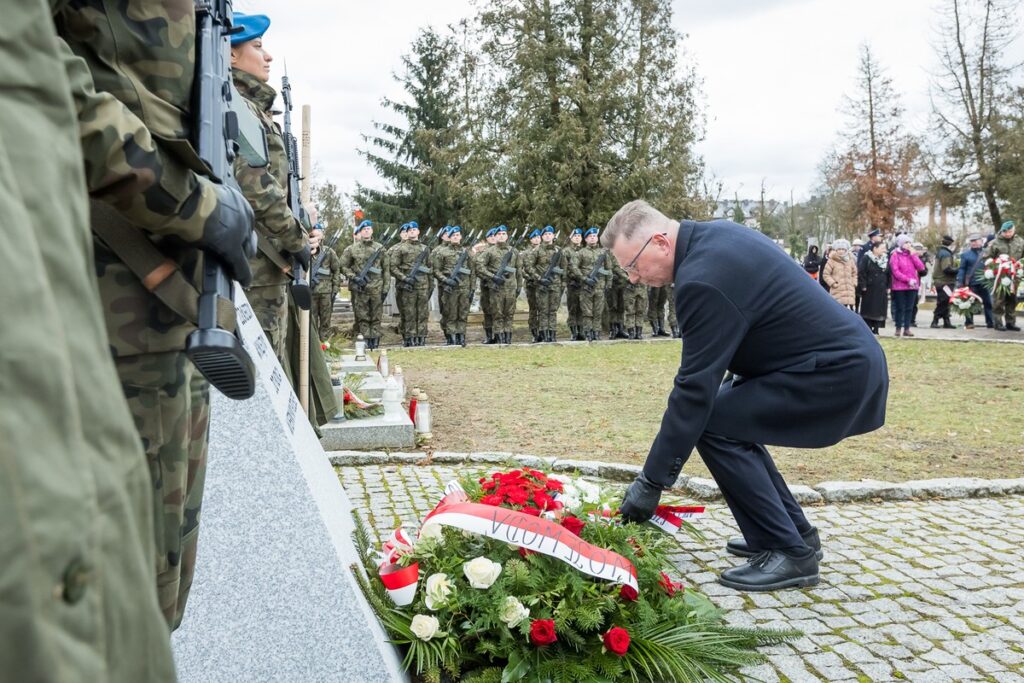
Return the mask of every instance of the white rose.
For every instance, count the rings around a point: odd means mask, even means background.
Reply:
[[[578,479],[576,482],[576,486],[581,492],[583,502],[590,503],[597,503],[600,499],[600,489],[597,485],[582,479]]]
[[[425,539],[435,541],[439,544],[443,542],[443,529],[442,525],[431,522],[424,525],[420,530],[418,538],[420,541]]]
[[[1012,279],[1009,277],[1003,277],[1001,282],[1004,287],[1011,287],[1012,285]]]
[[[417,637],[422,640],[428,641],[439,632],[439,621],[434,616],[418,614],[414,616],[410,624],[410,628]]]
[[[500,613],[500,618],[509,628],[513,628],[525,619],[529,617],[530,611],[516,598],[510,596],[506,598]]]
[[[494,583],[500,574],[502,569],[502,565],[485,557],[478,557],[463,564],[463,570],[466,577],[469,580],[471,587],[479,589],[487,589]]]
[[[446,573],[435,573],[428,578],[425,585],[425,599],[427,607],[432,611],[436,610],[446,602],[452,591],[451,584]]]
[[[988,279],[990,279],[994,277],[994,271],[991,269],[986,269],[984,272],[984,277]]]

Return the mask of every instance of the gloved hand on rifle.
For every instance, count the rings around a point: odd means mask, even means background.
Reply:
[[[660,501],[663,488],[659,485],[651,481],[641,472],[627,489],[620,507],[620,511],[624,521],[640,523],[647,521],[652,517]]]
[[[447,277],[443,282],[444,285],[449,288],[453,288],[457,286],[458,282],[452,277]]]
[[[540,282],[541,286],[545,288],[549,288],[552,284],[552,279],[549,275],[541,278],[539,282]]]
[[[382,305],[386,300],[388,295],[388,289],[383,289],[381,293],[381,301]]]
[[[518,298],[520,294],[521,290],[521,288],[517,287],[515,291],[515,298]]]
[[[253,231],[254,215],[251,206],[241,193],[232,187],[218,184],[214,186],[218,201],[215,210],[206,221],[202,238],[193,244],[199,248],[215,256],[223,264],[227,275],[245,287],[252,282],[252,274],[248,259],[256,254],[256,239]]]
[[[596,286],[597,282],[597,278],[594,276],[589,276],[584,280],[584,284],[588,290],[593,290]]]
[[[357,291],[362,291],[367,286],[368,282],[366,276],[357,276],[352,279],[350,286],[354,288]]]
[[[290,252],[291,257],[300,264],[303,269],[308,272],[311,264],[311,250],[310,246],[307,242],[300,251],[294,252]]]
[[[402,279],[401,286],[405,291],[409,291],[413,290],[415,286],[416,280],[410,276]]]
[[[500,275],[501,274],[497,274],[490,279],[495,286],[499,287],[503,286],[506,280],[505,280],[504,276]]]

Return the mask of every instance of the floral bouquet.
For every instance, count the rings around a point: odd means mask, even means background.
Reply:
[[[961,287],[949,293],[951,306],[962,315],[975,315],[980,314],[983,310],[983,301],[978,295],[971,291],[969,287]]]
[[[986,259],[982,276],[983,281],[993,295],[1003,294],[1010,296],[1015,295],[1019,281],[1024,275],[1024,265],[1005,254]]]
[[[352,565],[358,581],[393,642],[404,650],[404,666],[422,681],[508,682],[517,681],[739,681],[738,668],[764,661],[755,647],[792,638],[795,632],[730,627],[724,623],[723,615],[706,597],[677,579],[669,554],[679,549],[673,534],[681,529],[700,537],[687,520],[701,513],[703,508],[659,506],[652,524],[623,523],[613,506],[621,500],[622,490],[608,490],[581,478],[568,478],[526,468],[448,483],[445,496],[416,530],[396,529],[377,553],[363,524],[356,519],[356,544],[364,560],[363,571]]]
[[[356,392],[360,391],[365,379],[365,373],[347,373],[344,378],[343,407],[346,419],[360,419],[384,414],[385,408],[381,402],[368,402],[359,397]]]

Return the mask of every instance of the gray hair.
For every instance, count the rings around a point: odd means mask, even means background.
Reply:
[[[617,211],[608,223],[601,237],[601,245],[608,249],[612,248],[619,237],[628,240],[632,238],[638,228],[644,225],[649,225],[656,229],[660,225],[676,224],[676,222],[666,216],[643,200],[635,200],[626,204]]]

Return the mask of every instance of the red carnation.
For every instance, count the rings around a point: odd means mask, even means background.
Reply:
[[[502,496],[495,494],[484,495],[480,500],[480,504],[495,506],[500,506],[502,502]]]
[[[662,572],[658,583],[663,588],[670,597],[674,596],[676,592],[684,590],[685,586],[682,582],[675,582],[666,574]]]
[[[486,491],[493,491],[497,485],[495,481],[485,481],[481,479],[482,486],[481,488]]]
[[[603,642],[605,647],[610,651],[619,656],[623,656],[627,652],[630,642],[630,635],[626,629],[619,627],[612,627],[603,637]]]
[[[584,521],[572,515],[568,515],[562,518],[561,523],[562,526],[575,535],[579,536],[585,525]]]
[[[553,620],[549,619],[539,619],[531,621],[530,632],[530,638],[532,643],[537,646],[545,646],[557,641],[557,637]]]
[[[531,506],[525,506],[520,509],[520,513],[521,512],[534,516],[539,516],[541,512],[539,509]]]
[[[554,501],[550,496],[545,493],[539,491],[533,494],[533,501],[536,506],[543,509],[552,509],[554,506]]]
[[[529,470],[529,473],[535,478],[541,480],[546,480],[547,476],[542,472],[535,470]]]
[[[638,591],[631,586],[625,584],[621,586],[619,594],[622,599],[632,602],[638,599]]]
[[[547,490],[557,492],[563,492],[564,487],[562,482],[554,479],[547,479],[545,486]]]
[[[504,492],[505,498],[508,502],[514,505],[525,505],[529,498],[529,493],[521,486],[511,486]]]

